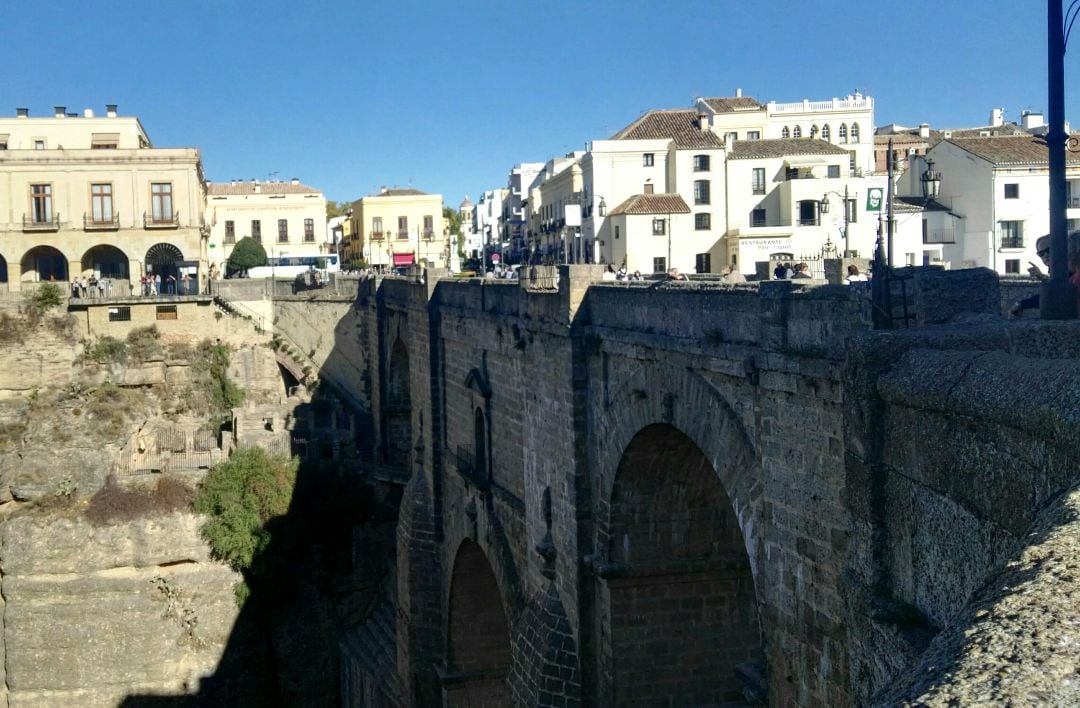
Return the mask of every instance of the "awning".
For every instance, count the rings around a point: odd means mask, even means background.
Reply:
[[[395,253],[393,256],[395,267],[402,266],[408,266],[414,263],[414,253]]]
[[[822,155],[796,155],[785,157],[785,164],[792,167],[812,166],[828,164],[828,159]]]
[[[92,133],[91,147],[108,147],[115,148],[118,146],[120,135],[119,133]]]

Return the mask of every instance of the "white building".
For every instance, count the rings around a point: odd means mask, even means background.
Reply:
[[[504,249],[502,240],[502,227],[503,203],[507,190],[502,188],[483,191],[474,209],[474,231],[480,242],[480,251],[485,254],[485,267],[493,264],[488,258],[491,253],[498,253],[499,257],[495,261],[500,260]]]
[[[651,110],[607,140],[593,141],[587,151],[549,162],[529,203],[532,248],[548,259],[625,264],[631,270],[651,271],[661,265],[689,272],[718,272],[733,264],[747,274],[755,272],[755,261],[761,254],[790,250],[800,254],[818,253],[830,240],[842,250],[833,219],[822,222],[819,203],[829,198],[839,206],[847,189],[849,222],[849,250],[864,251],[865,232],[876,232],[876,227],[860,226],[860,204],[871,187],[883,188],[883,178],[873,178],[873,100],[858,94],[841,99],[764,104],[740,94],[733,97],[698,99],[692,109]],[[647,232],[657,232],[657,239],[636,240],[627,244],[625,229],[642,219],[610,224],[608,210],[621,217],[644,217],[644,210],[681,205],[690,209],[683,217],[680,210],[649,216]],[[769,175],[761,184],[752,182],[761,171]],[[634,199],[640,196],[664,196],[672,199]],[[760,223],[760,209],[766,209],[766,222]],[[663,255],[656,252],[660,239],[664,241]]]
[[[538,185],[540,176],[544,169],[544,163],[523,163],[513,167],[508,177],[506,196],[503,202],[502,227],[502,241],[509,244],[508,250],[504,255],[509,263],[517,263],[526,259],[528,224],[528,196],[532,188]]]
[[[1029,261],[1039,263],[1035,250],[1035,240],[1049,232],[1049,169],[1047,148],[1043,139],[1027,134],[991,137],[952,138],[941,141],[927,152],[926,158],[934,162],[934,170],[941,174],[941,183],[938,201],[960,216],[959,227],[953,234],[929,235],[935,249],[940,249],[942,259],[955,267],[987,267],[1003,274],[1025,272]],[[1066,150],[1067,207],[1068,231],[1080,229],[1080,155]],[[917,194],[920,169],[909,170],[908,180],[900,190],[905,193]]]
[[[322,192],[293,179],[289,182],[236,181],[225,183],[208,183],[207,207],[211,223],[210,250],[222,273],[226,262],[236,242],[245,237],[250,237],[261,243],[270,257],[322,256],[329,252],[326,240],[326,199]]]

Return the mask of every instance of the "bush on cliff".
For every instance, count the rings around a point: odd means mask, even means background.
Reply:
[[[213,466],[199,487],[194,505],[196,511],[207,516],[201,532],[210,545],[214,557],[225,562],[244,575],[249,582],[260,573],[255,566],[257,556],[265,552],[271,541],[271,522],[287,513],[296,483],[298,460],[281,455],[272,455],[260,448],[240,448],[226,461]],[[248,593],[246,586],[237,589],[238,599],[242,601]]]
[[[179,511],[190,510],[194,492],[183,480],[169,476],[160,477],[153,488],[126,488],[120,485],[115,476],[109,475],[106,479],[105,484],[91,499],[85,513],[89,521],[98,526],[116,523],[122,523],[142,518],[149,518]]]

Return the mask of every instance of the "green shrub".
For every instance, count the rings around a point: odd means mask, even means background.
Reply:
[[[154,324],[146,327],[136,328],[130,331],[127,336],[128,356],[138,361],[144,361],[152,357],[161,355],[163,350],[159,340],[161,335]]]
[[[227,418],[232,409],[242,404],[245,395],[243,390],[228,378],[229,349],[228,345],[212,343],[208,340],[204,340],[195,351],[191,360],[192,369],[197,375],[199,393],[206,402],[206,411],[210,416],[219,420]]]
[[[128,347],[126,343],[110,336],[102,336],[95,340],[84,349],[83,360],[105,364],[110,363],[123,363],[127,361],[128,353]]]
[[[140,392],[124,389],[109,382],[91,391],[87,400],[87,415],[94,420],[99,431],[111,437],[117,436],[125,432],[127,421],[138,413],[146,402]]]
[[[280,455],[271,455],[260,448],[240,448],[228,460],[212,467],[197,491],[193,508],[208,517],[202,528],[202,534],[210,545],[214,556],[246,575],[251,572],[257,554],[266,550],[271,536],[267,523],[286,514],[294,492],[298,460]]]
[[[35,289],[30,297],[30,300],[34,307],[41,311],[45,311],[54,307],[59,307],[64,301],[64,292],[58,284],[50,282],[46,282],[41,284]]]

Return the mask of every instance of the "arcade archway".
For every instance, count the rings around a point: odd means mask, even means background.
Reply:
[[[762,659],[761,636],[752,570],[739,522],[714,467],[698,446],[686,435],[669,424],[652,424],[638,431],[622,454],[612,492],[608,557],[617,571],[606,581],[610,606],[610,635],[615,705],[711,705],[740,699],[742,685],[736,674],[736,666]]]
[[[51,281],[66,282],[68,278],[68,262],[66,257],[56,248],[49,246],[38,246],[29,250],[21,260],[22,282]]]
[[[92,271],[99,277],[121,280],[129,280],[129,259],[125,253],[114,246],[108,245],[99,245],[88,250],[82,257],[81,266],[83,272]]]

